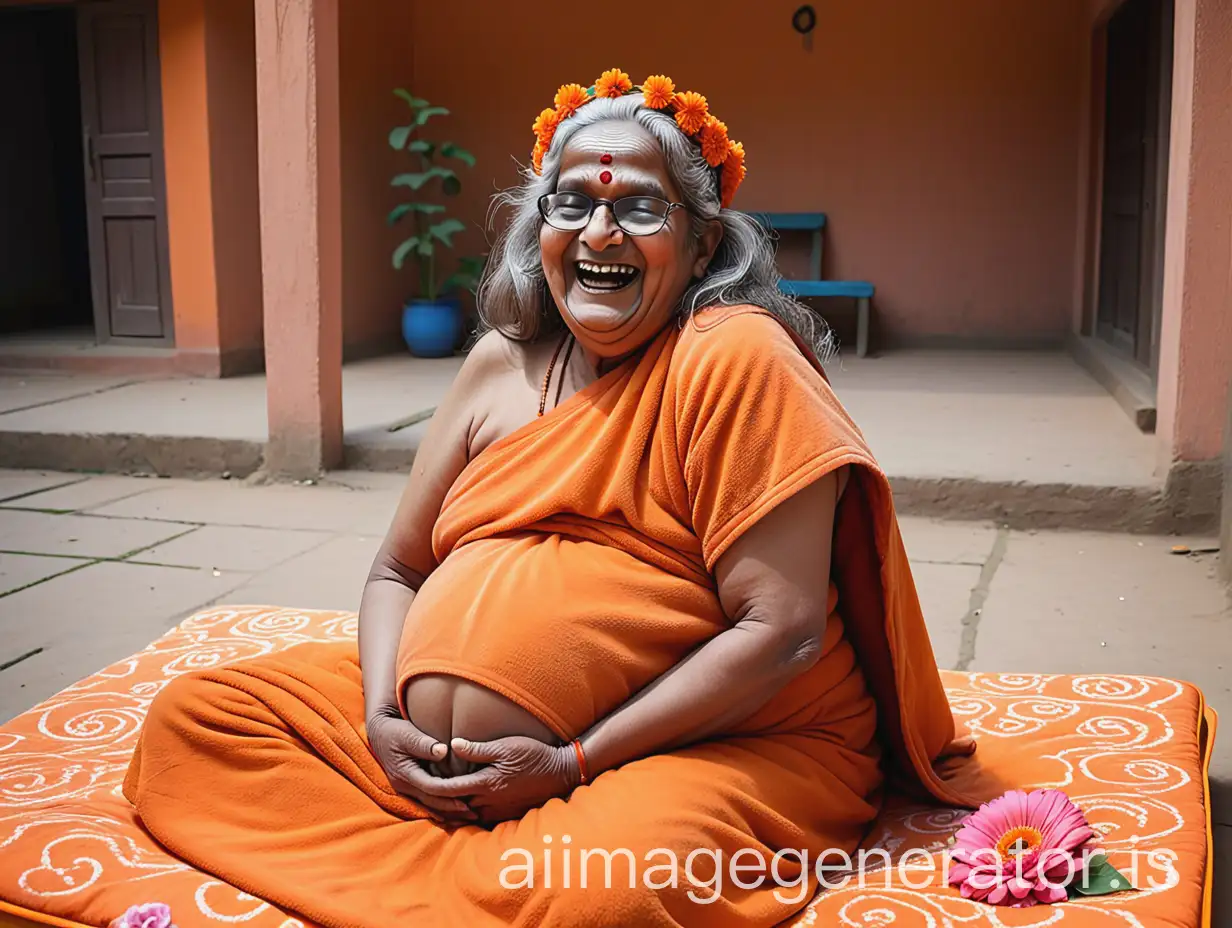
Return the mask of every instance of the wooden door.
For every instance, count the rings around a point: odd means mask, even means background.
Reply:
[[[100,341],[165,345],[173,343],[165,199],[165,189],[156,0],[110,0],[80,4],[78,14],[84,152],[92,282],[96,331]]]
[[[1103,179],[1097,330],[1099,336],[1148,369],[1153,366],[1157,348],[1159,307],[1161,297],[1164,200],[1166,186],[1171,57],[1171,0],[1127,0],[1108,22]]]

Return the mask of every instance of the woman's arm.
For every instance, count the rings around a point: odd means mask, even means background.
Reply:
[[[821,655],[821,642],[826,627],[832,538],[839,480],[833,472],[783,502],[732,544],[716,563],[715,574],[721,604],[734,625],[716,636],[579,738],[592,776],[634,759],[703,740],[754,714],[798,675],[813,667]]]
[[[467,814],[465,804],[424,793],[421,760],[440,760],[448,750],[401,717],[396,690],[396,659],[404,622],[418,589],[436,565],[431,545],[432,530],[449,489],[468,462],[470,437],[474,426],[474,397],[505,361],[497,334],[482,338],[470,353],[449,392],[431,420],[412,467],[412,471],[386,537],[374,561],[364,589],[359,614],[359,646],[369,744],[396,789],[439,811]]]
[[[826,626],[832,539],[837,498],[846,471],[827,475],[780,504],[731,545],[716,563],[715,572],[720,602],[733,623],[579,738],[591,776],[643,756],[668,751],[707,738],[752,715],[796,677],[817,663]],[[572,746],[545,746],[530,739],[508,738],[479,744],[454,740],[452,751],[465,759],[490,765],[470,775],[432,782],[428,788],[442,796],[473,796],[471,807],[536,805],[575,786],[580,777]]]

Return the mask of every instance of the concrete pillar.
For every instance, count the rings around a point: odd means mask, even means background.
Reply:
[[[1232,205],[1232,118],[1229,114],[1232,86],[1232,4],[1225,0],[1175,0],[1173,88],[1164,274],[1157,397],[1157,430],[1161,471],[1175,470],[1178,465],[1209,469],[1217,486],[1225,413],[1223,403],[1232,373]]]
[[[264,328],[269,434],[265,466],[271,474],[300,478],[312,477],[342,462],[341,202],[339,104],[338,0],[254,0],[255,20]]]

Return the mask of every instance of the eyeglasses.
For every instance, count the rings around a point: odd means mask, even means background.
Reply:
[[[577,231],[586,227],[597,208],[602,205],[610,207],[617,226],[626,234],[638,236],[655,234],[663,228],[674,210],[688,208],[683,204],[670,202],[656,197],[644,196],[627,197],[615,200],[595,199],[579,192],[563,192],[543,195],[538,201],[539,210],[545,222],[553,228],[563,231]]]

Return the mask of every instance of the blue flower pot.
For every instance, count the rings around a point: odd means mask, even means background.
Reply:
[[[413,355],[426,358],[445,357],[452,355],[461,337],[463,324],[460,300],[453,298],[441,298],[435,301],[421,300],[412,300],[403,308],[402,331],[405,342]]]

